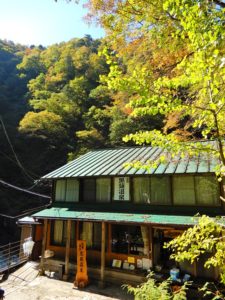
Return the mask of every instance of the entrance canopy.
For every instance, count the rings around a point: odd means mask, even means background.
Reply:
[[[146,224],[159,225],[175,225],[192,226],[197,223],[196,217],[190,216],[183,216],[151,214],[129,213],[107,212],[78,211],[73,210],[69,208],[53,207],[46,209],[32,215],[34,218],[41,219],[59,219],[64,220],[71,219],[69,220],[92,221],[96,222],[99,221],[103,222],[122,223]]]

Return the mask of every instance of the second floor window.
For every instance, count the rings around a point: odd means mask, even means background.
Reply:
[[[133,180],[133,195],[134,203],[159,204],[170,204],[171,202],[171,195],[170,178],[165,176],[158,176],[156,177],[135,177]]]
[[[187,205],[210,206],[216,206],[220,205],[219,196],[219,185],[217,180],[215,176],[200,175],[192,176],[186,175],[188,176],[173,176],[173,197],[174,205]]]
[[[61,202],[78,202],[79,200],[79,181],[75,179],[69,179],[65,180],[58,180],[56,181],[55,196],[55,200]]]
[[[110,202],[111,196],[111,179],[109,178],[99,178],[97,179],[96,180],[96,202]]]

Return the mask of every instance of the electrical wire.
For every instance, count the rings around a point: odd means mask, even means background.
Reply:
[[[31,191],[20,187],[14,185],[9,183],[2,180],[0,180],[0,183],[8,187],[24,192],[30,194],[35,195],[41,197],[50,199],[51,197],[49,196],[34,192]]]
[[[2,126],[3,131],[9,144],[16,161],[18,165],[21,169],[25,175],[33,181],[36,180],[32,177],[31,177],[22,165],[15,151],[8,134],[2,118],[0,115],[0,122]]]
[[[17,165],[18,166],[17,162],[14,162],[16,161],[2,151],[0,149],[0,153],[13,163]],[[31,171],[29,169],[29,173],[34,175],[35,176],[39,178],[41,176],[39,176]],[[36,184],[35,182],[35,184],[28,188],[26,189],[32,189],[32,186],[33,188]]]

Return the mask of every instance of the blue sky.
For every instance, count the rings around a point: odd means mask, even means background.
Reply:
[[[82,3],[78,5],[73,2],[67,3],[66,0],[58,0],[57,4],[54,0],[0,0],[0,39],[4,39],[11,40],[16,43],[20,43],[26,45],[33,45],[31,44],[47,46],[55,43],[59,43],[63,41],[67,41],[75,37],[82,37],[86,34],[90,34],[94,38],[98,38],[104,36],[104,31],[100,28],[94,25],[90,26],[86,24],[82,18],[83,18],[87,11],[83,8]]]

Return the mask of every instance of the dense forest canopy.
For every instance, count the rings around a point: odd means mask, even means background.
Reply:
[[[109,69],[105,56],[98,53],[104,49],[102,40],[94,40],[88,35],[81,39],[75,38],[68,42],[64,42],[47,47],[35,46],[28,47],[17,45],[7,41],[0,41],[0,87],[1,91],[0,100],[1,123],[0,130],[1,152],[0,161],[0,179],[27,188],[32,187],[34,180],[38,179],[43,175],[65,163],[69,160],[93,148],[119,146],[124,144],[122,137],[129,133],[156,128],[161,128],[162,122],[160,115],[135,117],[131,116],[131,111],[125,106],[129,101],[129,95],[125,92],[113,93],[100,78],[108,75]],[[17,197],[7,189],[1,187],[0,194],[3,202],[2,209],[12,211],[25,207],[27,203],[34,204],[34,199],[27,202],[27,197],[21,194]],[[38,198],[35,205],[44,204]],[[34,186],[32,190],[39,191],[39,187]],[[47,193],[46,188],[40,189]],[[21,203],[17,200],[21,198]]]

